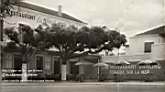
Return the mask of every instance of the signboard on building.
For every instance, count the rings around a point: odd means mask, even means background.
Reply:
[[[43,8],[40,9],[36,8],[37,9],[25,8],[30,6],[23,7],[21,6],[13,6],[13,7],[10,11],[10,15],[12,16],[9,16],[4,19],[4,23],[5,23],[4,27],[13,26],[17,26],[19,23],[26,24],[32,27],[32,28],[36,28],[39,25],[45,25],[45,24],[49,26],[53,24],[54,23],[60,23],[66,25],[66,26],[73,25],[77,27],[86,25],[85,23],[82,23],[78,21],[72,17],[62,17],[58,16],[58,13],[56,16],[57,11],[54,11],[47,9],[47,11],[42,11]],[[29,5],[34,6],[34,5],[29,4]],[[36,7],[38,7],[37,5]]]
[[[116,65],[111,65],[109,66],[110,70],[109,69],[110,73],[111,74],[149,74],[154,72],[152,71],[160,70],[161,68],[162,67],[158,64],[154,65],[133,65],[129,64],[131,65],[118,65],[120,66]]]

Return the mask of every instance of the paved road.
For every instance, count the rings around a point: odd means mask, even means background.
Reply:
[[[36,84],[17,84],[13,85],[5,84],[1,85],[1,87],[0,92],[163,92],[165,91],[165,87],[164,83],[160,84],[162,83],[52,83],[48,84],[44,83]]]

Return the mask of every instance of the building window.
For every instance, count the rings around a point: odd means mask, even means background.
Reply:
[[[152,44],[154,44],[154,42],[145,42],[144,45],[144,52],[147,53],[151,53],[152,51]]]
[[[44,58],[43,56],[36,56],[36,66],[37,70],[43,70]]]

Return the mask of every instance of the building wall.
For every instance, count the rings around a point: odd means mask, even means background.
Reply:
[[[153,51],[152,56],[153,59],[158,60],[165,60],[165,43],[160,43],[158,44],[154,44],[152,47]]]
[[[52,60],[53,55],[43,54],[37,54],[35,55],[34,55],[30,58],[28,58],[28,64],[27,62],[28,66],[28,69],[31,70],[36,69],[36,56],[43,56],[44,60],[43,61],[43,68],[44,72],[49,73],[49,74],[53,73],[54,67],[53,62],[53,58]],[[13,53],[15,52],[11,53],[5,53],[3,59],[2,65],[2,69],[14,69],[14,55],[18,55],[16,54],[21,55],[18,53]]]
[[[108,73],[108,78],[111,79],[115,80],[117,77],[117,80],[125,81],[126,80],[135,80],[152,81],[161,80],[165,80],[165,73],[164,68],[165,70],[164,65],[165,65],[164,61],[158,61],[158,63],[157,61],[158,65],[141,65],[137,64],[123,65],[118,66],[112,65],[110,65],[108,70],[106,70]]]
[[[9,69],[13,67],[13,61],[12,63],[13,58],[12,54],[8,53],[4,54],[6,55],[3,55],[2,68],[3,69]]]
[[[129,64],[128,65],[126,64],[118,65],[110,64],[109,62],[109,66],[108,68],[102,67],[100,67],[100,80],[107,80],[124,81],[134,80],[141,81],[160,81],[165,80],[165,62],[163,61],[157,61],[157,65],[152,65],[148,64],[144,65],[139,65],[138,62]],[[85,66],[83,68],[84,74],[84,78],[85,76],[84,80],[97,80],[98,77],[97,72],[98,74],[97,67]]]
[[[128,43],[130,43],[129,47],[130,45],[128,52],[127,50],[127,54],[131,55],[140,54],[144,54],[144,43],[147,42],[154,42],[154,44],[163,43],[165,42],[165,39],[164,39],[157,34],[151,34],[149,35],[141,35],[130,38],[130,42]]]
[[[47,74],[48,75],[55,74],[54,69],[55,69],[59,66],[58,65],[53,63],[58,62],[60,62],[59,64],[61,64],[60,60],[59,57],[54,54],[48,54],[45,52],[41,53],[35,52],[37,53],[31,56],[33,57],[28,57],[27,61],[28,70],[37,70],[37,61],[36,57],[38,56],[42,56],[43,58],[43,73]],[[19,55],[21,58],[21,54],[17,52],[6,52],[8,53],[4,53],[2,65],[2,69],[13,69],[15,68],[14,66],[14,61],[15,63],[14,58],[15,55]],[[70,74],[71,72],[71,70],[70,67],[71,69],[70,64],[68,61],[67,66],[67,74]],[[57,70],[59,70],[59,74],[60,73],[60,69]],[[60,66],[58,67],[60,68]]]

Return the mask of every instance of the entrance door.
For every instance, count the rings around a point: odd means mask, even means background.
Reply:
[[[54,74],[60,74],[60,62],[58,61],[54,61]]]
[[[36,56],[36,66],[37,70],[43,70],[44,61],[44,57],[42,56]]]
[[[76,80],[76,77],[79,73],[79,66],[75,65],[75,62],[70,62],[70,72],[73,76],[73,79]]]
[[[55,80],[60,80],[61,78],[61,67],[60,64],[61,66],[59,59],[60,58],[54,57],[54,70]]]
[[[14,55],[14,69],[17,70],[21,70],[22,68],[22,57],[19,55]]]

